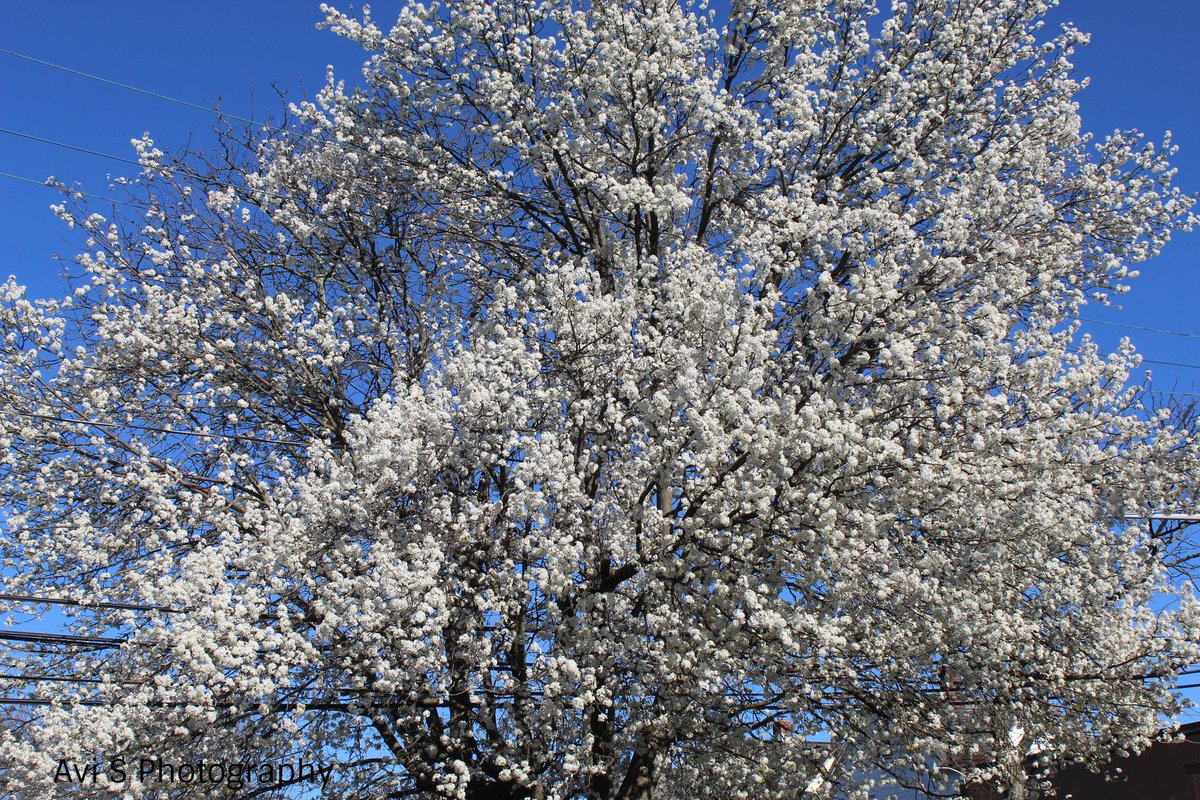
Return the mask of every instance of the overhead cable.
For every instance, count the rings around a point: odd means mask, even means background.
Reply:
[[[0,593],[0,601],[18,602],[53,605],[62,605],[83,608],[88,608],[112,610],[159,611],[170,613],[180,613],[179,609],[174,609],[161,606],[132,604],[102,601],[82,601],[61,597],[47,597],[18,594]]]
[[[1176,331],[1133,324],[1101,320],[1085,317],[1079,317],[1080,320],[1092,324],[1096,324],[1142,331],[1189,338],[1200,339],[1200,334],[1187,332]]]
[[[0,47],[0,53],[82,77],[153,97],[183,106],[254,125],[277,129],[268,124],[235,114],[221,111],[215,108],[202,105],[176,97],[130,84],[114,80],[5,48]]]
[[[61,148],[138,167],[142,169],[155,170],[164,173],[176,172],[185,177],[202,183],[246,193],[254,191],[249,187],[218,180],[212,177],[207,177],[186,167],[179,165],[160,164],[156,166],[144,163],[138,160],[56,140],[50,138],[2,127],[0,127],[0,134]],[[296,200],[273,192],[261,192],[262,196],[281,201]],[[19,176],[14,176],[22,180]]]
[[[130,641],[124,638],[56,633],[33,632],[10,630],[0,630],[0,641],[6,641],[37,644],[68,645],[101,648],[116,648]]]
[[[118,200],[118,199],[92,193],[69,187],[60,186],[44,181],[40,181],[36,179],[11,173],[0,171],[0,177],[22,182],[45,188],[64,191],[99,200],[121,205],[133,205],[128,201]]]

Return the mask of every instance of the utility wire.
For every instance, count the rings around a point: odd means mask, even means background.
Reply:
[[[157,167],[150,167],[137,160],[97,150],[7,128],[0,127],[0,134],[6,135],[110,160],[138,167],[142,169],[153,169],[166,173],[176,172],[188,178],[204,183],[249,194],[252,190],[248,187],[218,180],[203,175],[181,165],[162,164]],[[262,196],[281,201],[293,199],[273,192],[264,192]],[[15,175],[19,180],[27,180]]]
[[[74,419],[63,417],[11,410],[8,412],[20,417],[87,427],[94,427],[139,430],[174,435],[207,438],[227,439],[237,441],[245,441],[264,444],[302,447],[309,443],[299,441],[270,439],[259,437],[158,427],[133,423],[111,423],[92,420]]]
[[[22,674],[10,674],[0,673],[0,680],[7,680],[25,682],[47,682],[93,684],[102,684],[107,682],[102,679],[96,678],[20,673]],[[117,680],[108,682],[120,685],[147,685],[148,681]]]
[[[152,682],[148,680],[115,680],[107,681],[101,678],[21,673],[0,673],[0,680],[9,680],[21,682],[39,682],[75,683],[91,685],[110,683],[117,685],[148,685]],[[368,688],[338,687],[284,687],[279,690],[293,694],[304,692],[310,693],[321,692],[327,697],[331,694],[336,695],[378,695],[389,698],[395,696],[390,693],[381,692]],[[437,701],[423,700],[407,700],[403,702],[416,705],[431,706],[437,705]],[[401,701],[392,699],[393,704]],[[513,693],[504,693],[505,697]]]
[[[11,136],[37,142],[107,159],[136,166],[143,169],[146,165],[134,159],[107,153],[76,145],[69,144],[48,138],[0,127],[0,132]]]
[[[1175,336],[1194,339],[1200,339],[1200,334],[1188,332],[1176,331],[1127,323],[1106,321],[1082,316],[1078,320],[1088,323]],[[1141,362],[1146,363],[1184,368],[1200,369],[1200,364],[1194,364],[1159,360],[1142,357]]]
[[[102,648],[115,648],[130,641],[126,638],[95,636],[87,636],[71,634],[30,632],[9,630],[1,630],[0,635],[0,641],[6,641],[39,644],[60,644]]]
[[[132,206],[129,202],[68,187],[61,187],[45,181],[41,181],[31,178],[2,171],[0,171],[0,177],[27,183],[44,188],[66,191],[72,194],[76,194],[99,200],[121,205]]]
[[[1085,317],[1079,317],[1080,320],[1088,323],[1128,329],[1136,330],[1196,339],[1200,339],[1200,334],[1163,329],[1126,323],[1106,321]]]
[[[1154,364],[1186,368],[1200,369],[1200,364],[1194,364],[1159,360],[1143,357],[1140,352],[1136,354],[1139,360],[1139,366],[1142,364]],[[1078,354],[1084,351],[1072,345],[1067,348],[1070,352]]]
[[[1152,387],[1146,391],[1150,394],[1166,395],[1175,396],[1200,397],[1200,393],[1176,390],[1157,390]]]
[[[23,602],[52,605],[61,605],[84,608],[143,611],[160,611],[170,613],[181,613],[180,609],[174,609],[161,606],[130,604],[111,602],[99,602],[79,601],[68,598],[58,597],[46,597],[27,595],[0,593],[0,601]]]
[[[250,118],[231,113],[222,112],[217,109],[162,93],[114,80],[4,48],[0,48],[0,53],[4,54],[82,77],[153,97],[183,106],[254,125],[258,125],[279,130],[265,123],[261,123]]]
[[[1178,367],[1183,368],[1200,369],[1200,364],[1194,364],[1177,362],[1165,361],[1147,358],[1141,358],[1142,363],[1146,363],[1160,365]]]
[[[323,711],[354,711],[360,708],[379,708],[400,707],[397,703],[366,703],[354,705],[350,703],[308,702],[304,703],[269,703],[272,712],[284,712],[300,710]],[[122,704],[118,701],[85,699],[60,699],[0,697],[0,705],[30,706],[73,705],[114,707]],[[152,701],[141,705],[158,708],[177,708],[195,706],[191,701],[167,702]],[[206,707],[218,709],[233,709],[246,707],[250,701],[241,704],[229,703],[216,704]]]

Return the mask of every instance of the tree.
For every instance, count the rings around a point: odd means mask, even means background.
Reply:
[[[59,210],[86,238],[69,298],[33,302],[10,280],[0,314],[5,558],[12,593],[78,601],[75,639],[6,658],[15,697],[56,701],[20,709],[0,735],[1,767],[16,797],[198,792],[196,786],[52,782],[58,759],[157,757],[170,762],[339,761],[325,796],[504,798],[771,798],[856,790],[852,770],[953,762],[975,779],[1009,776],[1031,743],[1062,759],[1100,759],[1110,746],[1139,747],[1177,703],[1167,682],[1196,656],[1200,617],[1188,594],[1167,609],[1161,542],[1138,518],[1179,507],[1193,492],[1193,438],[1124,387],[1138,358],[1130,346],[1104,357],[1073,321],[1084,302],[1105,300],[1190,217],[1191,199],[1171,187],[1170,151],[1123,132],[1097,142],[1080,132],[1070,54],[1085,38],[1070,27],[1040,43],[1045,2],[1006,0],[895,3],[738,1],[718,12],[701,3],[466,0],[406,8],[390,31],[329,9],[327,24],[371,53],[359,90],[333,81],[280,127],[227,136],[217,154],[170,159],[143,138],[128,207],[99,216],[74,196]],[[838,759],[806,740],[830,734]]]

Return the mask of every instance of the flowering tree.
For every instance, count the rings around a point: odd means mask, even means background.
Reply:
[[[1162,537],[1132,519],[1175,507],[1192,493],[1191,438],[1123,388],[1137,357],[1129,347],[1106,357],[1072,323],[1081,304],[1110,295],[1191,216],[1160,149],[1122,132],[1097,143],[1079,131],[1069,57],[1084,36],[1068,28],[1040,44],[1038,0],[912,0],[881,14],[871,1],[738,0],[722,11],[678,1],[462,0],[405,9],[391,30],[329,9],[327,24],[371,53],[361,90],[331,83],[287,122],[207,158],[171,161],[144,139],[129,206],[102,217],[71,199],[58,210],[87,238],[69,298],[32,302],[10,280],[0,312],[0,436],[8,592],[75,601],[74,637],[17,645],[5,655],[11,710],[0,734],[0,767],[14,796],[196,795],[197,787],[116,778],[115,759],[223,765],[297,758],[338,764],[319,786],[326,797],[587,798],[788,798],[858,791],[854,771],[948,763],[978,779],[1010,774],[1032,743],[1058,758],[1096,759],[1114,743],[1136,748],[1176,705],[1163,680],[1195,658],[1200,616],[1186,597],[1165,611]],[[290,790],[280,775],[225,792],[246,797]],[[99,760],[95,783],[61,779],[60,766]]]

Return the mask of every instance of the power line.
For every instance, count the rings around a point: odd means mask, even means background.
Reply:
[[[1159,360],[1145,357],[1137,353],[1139,364],[1153,364],[1177,367],[1186,368],[1200,369],[1200,364],[1194,364]],[[1084,351],[1074,346],[1068,346],[1068,351],[1078,354]]]
[[[404,708],[415,704],[411,702],[364,702],[358,703],[315,701],[303,702],[267,703],[273,713],[301,710],[322,711],[341,711],[348,712],[368,708]],[[37,706],[64,705],[104,706],[113,707],[121,705],[119,700],[24,698],[0,697],[0,705]],[[190,707],[200,705],[191,701],[177,701],[171,702],[150,701],[136,704],[146,707],[167,708]],[[216,703],[202,707],[226,710],[260,705],[253,700],[249,698],[240,703]],[[445,708],[448,704],[435,701],[414,703],[417,705],[432,708]]]
[[[68,187],[59,186],[43,181],[11,173],[0,171],[0,177],[22,182],[45,188],[63,191],[121,205],[132,206],[129,202]]]
[[[325,711],[355,711],[359,708],[379,708],[394,707],[398,704],[360,704],[356,706],[348,703],[312,702],[314,703],[269,703],[272,712],[284,712],[300,710]],[[0,697],[0,705],[32,706],[71,705],[115,707],[121,705],[121,701],[111,700],[79,699],[57,699]],[[157,708],[178,708],[197,706],[195,702],[185,701],[171,702],[151,701],[137,704]],[[242,708],[253,703],[248,700],[243,703],[227,703],[215,704],[205,707],[224,710]]]
[[[261,123],[250,118],[231,113],[222,112],[214,108],[205,106],[173,96],[114,80],[4,48],[0,48],[0,52],[8,55],[82,77],[153,97],[183,106],[254,125],[280,130],[266,123]]]
[[[1196,339],[1200,339],[1200,334],[1170,330],[1125,323],[1106,321],[1085,317],[1079,317],[1080,320],[1089,323],[1156,333]]]
[[[1166,513],[1162,514],[1140,515],[1125,514],[1125,519],[1159,521],[1173,521],[1200,522],[1200,513]]]
[[[412,699],[404,700],[394,699],[394,693],[383,692],[363,687],[314,687],[282,687],[278,690],[295,695],[301,693],[321,693],[327,698],[331,695],[340,696],[347,695],[351,697],[365,695],[370,696],[381,695],[383,699],[392,704],[401,703],[422,706],[437,707],[445,705],[436,700],[426,699]],[[106,684],[128,686],[140,686],[152,684],[150,680],[108,679],[89,677],[20,673],[0,673],[0,680],[9,680],[28,683],[36,682],[73,683],[92,685]]]
[[[1151,394],[1175,396],[1200,397],[1200,393],[1176,390],[1157,390],[1152,387],[1146,391]]]
[[[0,133],[14,137],[123,163],[145,169],[155,169],[165,173],[176,172],[186,177],[203,183],[244,193],[251,191],[248,187],[223,181],[217,180],[211,176],[207,177],[181,165],[160,165],[156,167],[149,167],[141,161],[97,150],[7,128],[0,127]],[[262,196],[280,201],[290,200],[287,196],[272,192],[263,192]],[[20,180],[28,180],[17,176],[13,176]]]
[[[1081,316],[1079,320],[1088,323],[1175,336],[1194,339],[1200,339],[1200,334],[1188,332],[1177,331],[1133,324],[1100,320]],[[1200,364],[1193,364],[1152,359],[1143,357],[1141,361],[1146,363],[1184,368],[1200,369]]]
[[[1184,368],[1200,369],[1200,364],[1194,364],[1177,362],[1165,361],[1147,358],[1141,358],[1142,363],[1146,363]]]
[[[55,633],[30,632],[9,630],[1,630],[0,635],[0,641],[6,641],[37,644],[68,645],[101,648],[115,648],[127,643],[129,639],[125,638]]]
[[[106,681],[105,679],[84,677],[35,674],[10,674],[0,673],[0,680],[8,680],[26,682],[50,682],[65,683],[98,684],[110,683],[120,685],[147,685],[149,681],[115,680]]]
[[[262,444],[279,445],[302,447],[308,443],[301,441],[281,440],[233,434],[218,433],[159,427],[133,423],[111,423],[92,420],[74,419],[57,416],[10,410],[9,413],[26,418],[74,425],[147,431],[172,435],[225,439],[237,441],[245,441]]]
[[[132,165],[141,168],[147,166],[137,160],[112,154],[35,135],[0,127],[0,132],[14,137],[33,141],[111,160]]]
[[[89,602],[60,597],[46,597],[16,594],[0,593],[0,601],[23,602],[52,605],[61,605],[84,608],[143,611],[160,611],[170,613],[181,613],[180,609],[174,609],[161,606],[132,604],[101,601]]]

